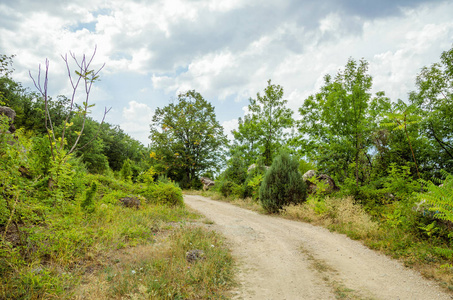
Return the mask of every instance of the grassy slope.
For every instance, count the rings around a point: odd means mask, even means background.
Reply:
[[[99,186],[95,199],[95,211],[89,214],[80,208],[83,195],[71,202],[46,210],[44,220],[35,224],[19,225],[21,236],[11,226],[0,248],[0,299],[41,299],[64,298],[91,299],[118,299],[123,298],[170,299],[225,298],[232,283],[233,271],[233,260],[221,236],[198,225],[199,216],[183,207],[172,207],[143,202],[139,210],[123,207],[117,203],[119,197],[134,194],[135,186],[94,175],[90,180],[96,180]],[[204,250],[204,259],[191,263],[186,260],[186,252],[194,249]],[[22,238],[22,247],[18,241]]]

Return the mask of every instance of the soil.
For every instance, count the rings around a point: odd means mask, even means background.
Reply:
[[[224,202],[214,201],[201,196],[185,195],[185,203],[215,223],[208,226],[223,233],[229,241],[233,256],[238,260],[238,286],[233,292],[233,299],[371,299],[453,299],[452,295],[445,291],[435,283],[424,278],[418,273],[405,267],[399,262],[373,251],[343,235],[330,232],[326,229],[301,222],[292,221],[272,216],[259,214]]]

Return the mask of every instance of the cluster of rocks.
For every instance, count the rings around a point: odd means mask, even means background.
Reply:
[[[17,130],[16,129],[14,125],[14,121],[16,114],[16,112],[12,109],[8,107],[2,106],[0,106],[0,115],[4,115],[8,117],[10,119],[9,126],[7,133],[13,133]]]
[[[139,209],[141,204],[140,199],[136,197],[124,197],[118,200],[123,204],[123,206],[131,208]]]
[[[209,178],[207,177],[200,177],[200,181],[202,182],[203,186],[203,190],[205,191],[209,189],[209,187],[214,186],[215,182]]]
[[[186,259],[189,263],[193,263],[199,260],[204,260],[205,258],[205,254],[203,250],[195,249],[193,250],[189,250],[191,251],[186,252]]]
[[[307,186],[307,190],[308,194],[312,194],[316,192],[318,189],[317,183],[322,183],[324,187],[325,185],[326,190],[323,192],[327,193],[331,193],[340,190],[338,186],[336,185],[334,180],[329,176],[325,174],[319,174],[319,176],[315,170],[309,170],[303,175],[303,179]]]

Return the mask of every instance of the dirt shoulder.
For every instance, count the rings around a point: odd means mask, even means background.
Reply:
[[[235,293],[235,299],[332,299],[340,298],[347,299],[453,299],[452,295],[445,292],[436,284],[425,279],[415,271],[406,268],[400,263],[367,248],[358,242],[350,240],[346,236],[330,232],[323,228],[304,223],[263,215],[222,202],[211,200],[202,196],[184,195],[185,204],[198,211],[214,222],[212,228],[223,233],[231,243],[232,252],[239,262],[239,273],[238,278],[240,285]]]

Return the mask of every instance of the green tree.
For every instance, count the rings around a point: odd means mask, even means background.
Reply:
[[[389,115],[391,123],[382,124],[391,126],[398,130],[404,130],[405,135],[407,139],[415,166],[418,178],[420,179],[420,175],[418,166],[414,151],[408,131],[407,126],[418,123],[419,119],[415,112],[416,107],[413,105],[408,105],[400,100],[393,105],[394,109]]]
[[[236,147],[242,147],[248,156],[253,155],[257,149],[264,158],[264,162],[267,166],[271,164],[274,156],[276,156],[280,148],[286,141],[287,134],[284,129],[291,128],[294,122],[292,115],[292,110],[286,107],[287,100],[282,99],[284,93],[283,88],[279,85],[272,84],[270,79],[268,85],[264,90],[264,94],[257,93],[256,99],[250,98],[248,107],[249,113],[244,118],[244,120],[240,120],[238,130],[232,132],[235,137],[235,143]],[[255,157],[254,162],[259,157]]]
[[[122,167],[120,171],[121,177],[123,180],[127,182],[131,182],[133,173],[132,170],[132,165],[130,159],[126,159],[124,162]]]
[[[272,213],[278,212],[282,207],[291,203],[297,204],[306,200],[306,186],[298,169],[299,163],[286,152],[282,152],[279,156],[276,157],[268,171],[267,171],[261,184],[259,192],[261,205],[267,212]]]
[[[198,178],[199,174],[211,170],[215,170],[222,158],[222,153],[223,147],[226,143],[226,137],[223,133],[223,128],[216,119],[214,107],[208,102],[195,90],[193,90],[178,95],[177,103],[172,103],[162,108],[157,108],[151,124],[151,133],[150,137],[151,141],[151,147],[155,152],[160,164],[164,165],[166,170],[167,176],[180,182],[183,188],[188,187],[193,180]]]
[[[357,62],[351,58],[347,63],[344,70],[338,72],[334,79],[329,74],[324,77],[325,82],[320,92],[307,98],[299,110],[302,118],[298,123],[299,131],[303,139],[309,139],[304,143],[310,147],[307,154],[318,163],[321,169],[330,173],[336,173],[337,177],[345,177],[350,164],[354,163],[356,185],[359,185],[359,170],[361,163],[361,156],[366,156],[369,143],[368,137],[373,123],[370,110],[371,97],[372,77],[367,74],[369,64],[363,60]]]
[[[244,161],[246,166],[250,166],[251,164],[255,163],[257,159],[260,155],[260,151],[259,147],[260,143],[260,138],[259,134],[260,130],[258,127],[259,125],[255,118],[250,115],[245,115],[244,118],[239,117],[238,122],[238,129],[232,131],[233,136],[234,138],[232,146],[230,148],[230,154],[233,158],[235,156],[242,157]]]
[[[148,154],[145,155],[146,149],[140,142],[134,139],[124,132],[119,126],[115,126],[108,124],[103,124],[102,131],[100,135],[104,145],[103,152],[108,159],[109,165],[114,171],[120,170],[123,164],[124,160],[128,158],[138,166]]]
[[[436,148],[434,151],[432,159],[437,163],[439,169],[444,169],[449,171],[453,171],[453,48],[445,51],[441,54],[440,61],[422,69],[416,80],[417,90],[410,94],[410,101],[419,108],[422,118],[420,122],[422,133],[431,139]]]

